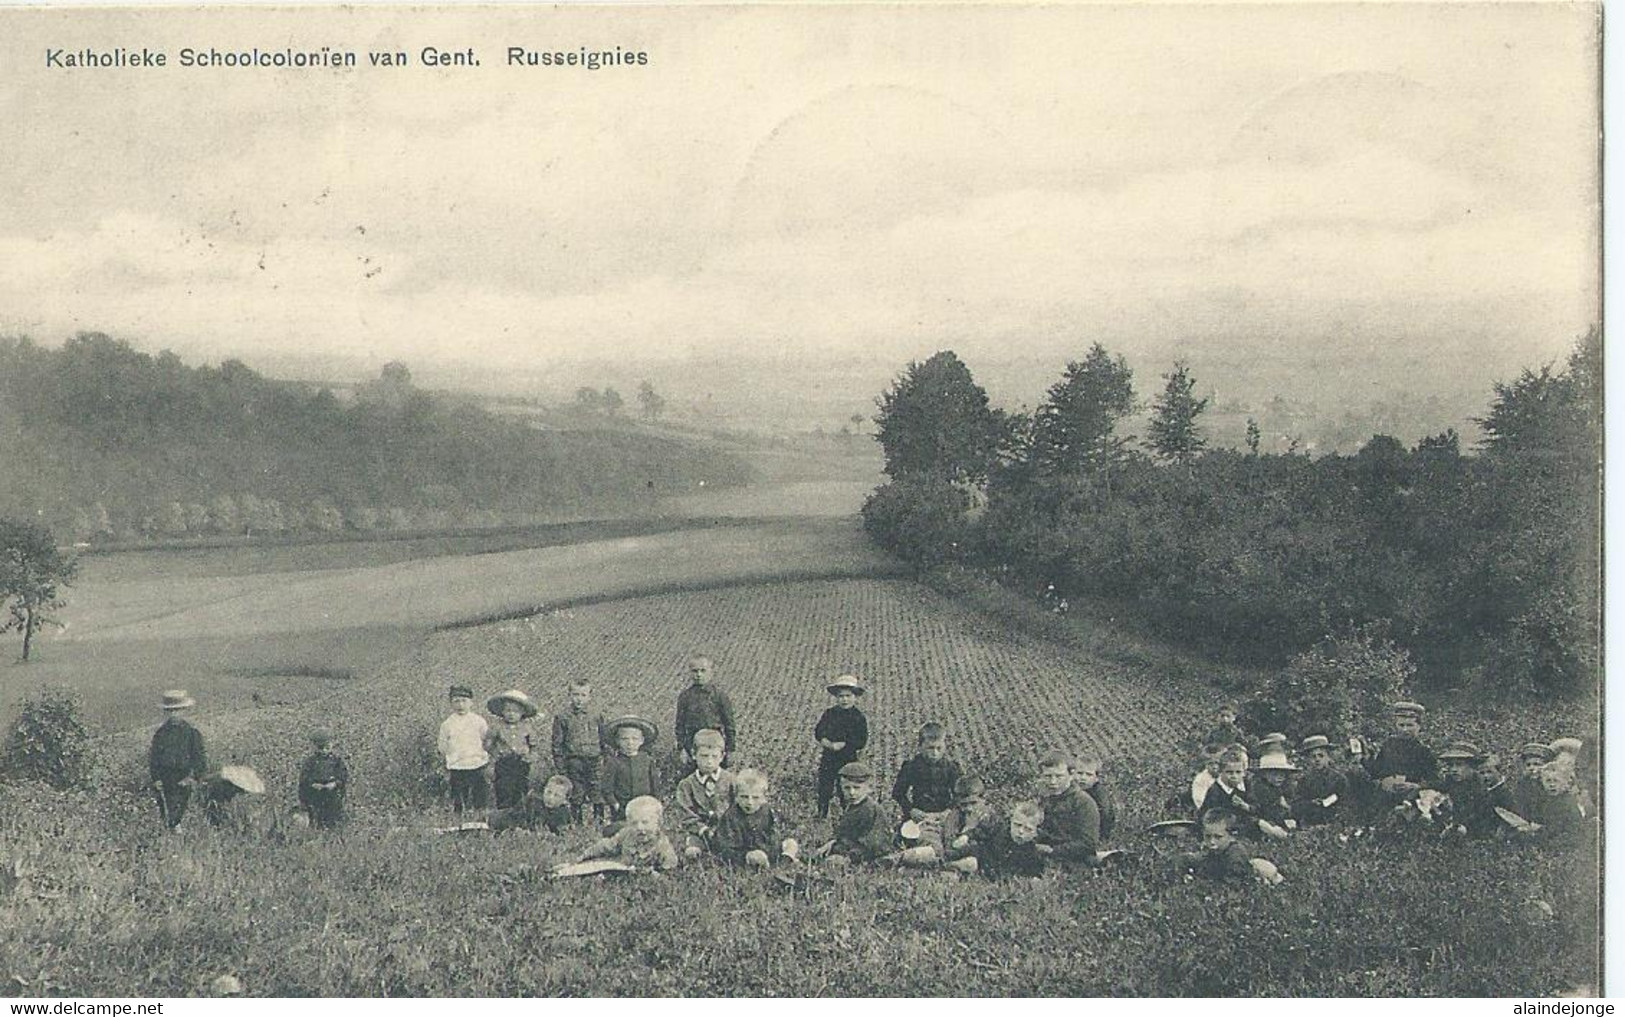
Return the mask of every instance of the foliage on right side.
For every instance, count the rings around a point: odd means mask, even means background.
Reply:
[[[1406,446],[1388,435],[1375,435],[1353,455],[1261,452],[1254,427],[1244,450],[1209,447],[1199,421],[1204,408],[1188,365],[1176,362],[1153,406],[1144,450],[1122,428],[1137,406],[1129,367],[1099,344],[1072,363],[1032,415],[999,411],[951,351],[910,366],[878,401],[877,423],[890,479],[865,506],[864,523],[876,542],[925,570],[951,564],[973,567],[1016,589],[1072,600],[1103,600],[1155,632],[1231,660],[1278,666],[1333,636],[1377,625],[1415,665],[1419,683],[1561,693],[1595,690],[1600,667],[1601,521],[1601,334],[1593,328],[1564,361],[1495,385],[1478,447],[1465,449],[1453,429]]]

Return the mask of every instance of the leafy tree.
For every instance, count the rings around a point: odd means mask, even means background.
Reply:
[[[588,386],[584,386],[577,389],[575,397],[576,401],[576,408],[585,412],[594,413],[599,412],[602,408],[603,399],[598,390]]]
[[[50,531],[33,523],[0,518],[0,601],[7,604],[10,617],[0,625],[0,632],[20,630],[23,634],[22,660],[29,660],[33,635],[46,624],[54,621],[53,612],[64,604],[59,590],[71,584],[77,569],[77,563],[59,550]]]
[[[652,384],[645,379],[640,385],[637,396],[644,418],[651,421],[658,420],[666,409],[666,400],[656,392]]]
[[[1121,356],[1113,357],[1097,342],[1083,361],[1069,361],[1062,379],[1049,389],[1045,402],[1039,407],[1033,421],[1032,454],[1040,472],[1055,475],[1086,474],[1105,470],[1122,459],[1130,440],[1114,434],[1120,421],[1133,412],[1135,405],[1131,371]]]
[[[1246,423],[1245,443],[1250,455],[1256,457],[1260,454],[1261,436],[1261,430],[1255,418],[1249,417]]]
[[[1209,399],[1196,399],[1193,393],[1195,382],[1185,362],[1175,361],[1173,372],[1163,375],[1166,384],[1164,390],[1154,403],[1154,416],[1149,424],[1149,441],[1156,455],[1167,461],[1187,464],[1206,447],[1206,442],[1198,427],[1197,418],[1207,407]]]
[[[956,483],[984,484],[998,454],[1005,428],[1003,417],[991,409],[985,390],[976,384],[965,364],[951,351],[941,351],[922,363],[911,362],[901,377],[878,399],[877,436],[885,455],[885,472],[896,480],[908,477],[931,477]]]
[[[618,416],[624,405],[624,399],[617,390],[612,387],[606,387],[603,391],[600,402],[603,410],[610,417]]]

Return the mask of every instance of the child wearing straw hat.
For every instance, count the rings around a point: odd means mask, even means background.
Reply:
[[[531,762],[541,743],[533,718],[538,715],[539,710],[522,690],[511,689],[488,698],[487,707],[494,719],[489,725],[484,741],[485,747],[493,762],[493,803],[498,810],[517,807],[528,792]]]
[[[658,735],[658,728],[653,722],[635,715],[624,715],[607,724],[607,731],[616,748],[605,760],[602,773],[603,792],[613,812],[612,819],[624,819],[627,806],[633,799],[641,797],[662,798],[664,786],[652,753],[642,752],[645,746],[653,743]]]
[[[833,699],[833,705],[824,711],[815,726],[814,737],[821,750],[816,777],[818,817],[827,818],[838,775],[843,766],[857,761],[868,740],[867,719],[856,703],[866,691],[857,676],[844,673],[826,684],[826,691]]]
[[[196,705],[186,691],[177,689],[163,692],[160,704],[166,718],[154,733],[149,752],[149,779],[156,796],[161,817],[169,829],[176,828],[185,814],[193,789],[201,785],[208,767],[202,734],[181,716],[182,712]]]

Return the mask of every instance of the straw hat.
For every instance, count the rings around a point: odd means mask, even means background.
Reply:
[[[1300,744],[1300,750],[1306,752],[1319,748],[1330,749],[1330,742],[1327,736],[1317,734],[1305,738]]]
[[[612,738],[619,729],[626,727],[636,727],[644,734],[646,742],[654,742],[658,735],[658,728],[653,722],[635,715],[624,715],[615,719],[606,726]]]
[[[831,696],[843,691],[850,691],[859,696],[865,695],[865,690],[860,680],[855,675],[843,674],[834,679],[826,685],[826,690]]]
[[[1426,713],[1426,708],[1421,704],[1409,701],[1399,701],[1390,704],[1389,711],[1393,716],[1414,716],[1419,718]]]
[[[517,689],[511,689],[490,697],[487,701],[487,708],[493,715],[501,715],[505,704],[510,702],[520,707],[525,719],[532,718],[538,713],[538,709],[525,693]]]
[[[1285,754],[1268,754],[1260,758],[1255,768],[1261,772],[1271,771],[1282,772],[1295,772],[1299,769],[1296,765],[1292,764]]]
[[[163,692],[161,699],[161,708],[166,711],[170,711],[195,707],[195,702],[184,689],[175,689]]]
[[[262,780],[252,768],[240,765],[223,766],[220,772],[220,778],[245,792],[252,794],[261,794],[265,792],[265,787]]]

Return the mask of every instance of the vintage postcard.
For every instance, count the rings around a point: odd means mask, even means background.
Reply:
[[[0,993],[26,998],[351,997],[1595,996],[1601,994],[1601,5],[1414,2],[1402,4],[882,4],[0,8],[0,816]]]

